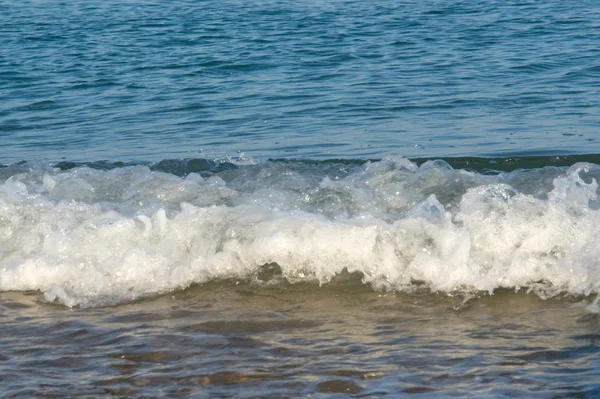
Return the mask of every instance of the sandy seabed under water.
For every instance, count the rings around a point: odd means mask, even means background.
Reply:
[[[0,292],[0,337],[0,373],[5,397],[128,397],[260,398],[331,397],[379,398],[384,397],[480,397],[592,398],[600,396],[599,365],[600,321],[589,298],[559,297],[544,300],[533,294],[501,290],[469,299],[427,292],[408,294],[377,292],[356,280],[361,278],[349,275],[324,286],[308,283],[260,286],[255,283],[233,280],[216,281],[141,301],[110,307],[80,309],[45,303],[39,293]]]

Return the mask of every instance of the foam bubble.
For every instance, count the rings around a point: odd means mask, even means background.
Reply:
[[[387,158],[381,161],[360,165],[271,162],[243,166],[203,177],[193,173],[184,178],[138,166],[102,170],[80,167],[65,171],[33,164],[6,178],[0,187],[0,290],[40,290],[47,301],[58,301],[68,306],[93,306],[117,303],[171,291],[218,278],[252,278],[264,264],[278,264],[283,278],[291,282],[315,280],[324,285],[344,270],[362,273],[364,282],[382,290],[411,290],[424,284],[431,290],[446,293],[480,291],[493,292],[496,288],[529,289],[546,298],[561,293],[588,295],[600,292],[600,214],[598,208],[598,165],[577,164],[567,169],[552,168],[491,175],[453,169],[443,161],[429,162],[419,166],[403,158]]]

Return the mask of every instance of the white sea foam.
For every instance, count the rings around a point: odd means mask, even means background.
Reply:
[[[353,166],[341,164],[316,165],[286,162],[244,166],[205,178],[193,173],[184,178],[138,166],[103,171],[82,167],[63,172],[34,164],[11,173],[5,169],[0,191],[0,290],[40,290],[48,301],[56,300],[68,306],[93,306],[117,303],[186,287],[192,284],[220,278],[246,278],[255,275],[264,264],[277,263],[288,282],[316,280],[323,284],[344,270],[362,273],[364,282],[382,290],[411,290],[418,284],[439,292],[474,291],[493,291],[498,288],[529,289],[544,297],[563,293],[588,295],[600,292],[600,213],[598,205],[598,165],[577,164],[568,169],[551,168],[492,175],[453,169],[440,160],[418,166],[403,158],[387,158],[379,162]]]

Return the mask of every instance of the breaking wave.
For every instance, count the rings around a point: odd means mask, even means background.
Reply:
[[[46,165],[26,162],[0,168],[0,291],[41,290],[46,301],[57,301],[67,306],[95,306],[108,305],[178,290],[194,284],[223,278],[252,279],[272,267],[279,282],[313,281],[325,285],[342,272],[358,273],[375,290],[411,291],[419,287],[442,293],[493,292],[496,288],[528,289],[545,298],[560,294],[588,295],[600,293],[600,208],[598,183],[600,166],[582,161],[569,166],[543,166],[502,171],[502,162],[488,163],[486,168],[471,169],[464,159],[458,168],[443,160],[415,161],[391,156],[380,161],[304,161],[216,162],[204,160],[169,160],[153,165],[106,164],[102,163]]]

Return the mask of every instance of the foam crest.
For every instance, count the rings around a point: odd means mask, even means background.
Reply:
[[[381,290],[415,290],[418,286],[445,293],[482,291],[493,292],[496,288],[529,289],[546,298],[563,292],[574,295],[597,294],[600,290],[600,213],[598,205],[599,166],[583,163],[566,168],[547,168],[486,175],[466,170],[455,170],[443,161],[431,161],[418,166],[404,158],[390,158],[357,166],[340,163],[267,162],[227,169],[203,176],[193,173],[180,177],[138,165],[102,171],[83,166],[64,171],[40,165],[21,166],[2,181],[0,192],[0,290],[40,290],[47,301],[58,301],[68,306],[95,306],[113,304],[176,290],[198,283],[225,278],[254,279],[265,265],[278,264],[282,278],[290,282],[315,280],[324,285],[344,270],[363,274],[363,282]]]

